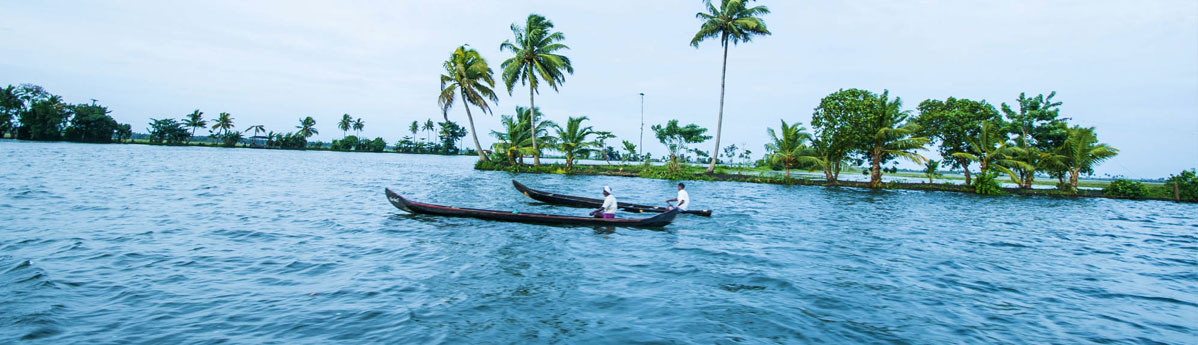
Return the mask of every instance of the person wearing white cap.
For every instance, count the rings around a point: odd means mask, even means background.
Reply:
[[[592,212],[591,214],[598,218],[601,217],[607,219],[611,219],[615,217],[615,213],[618,208],[618,203],[610,187],[605,185],[603,188],[604,201],[600,209]]]

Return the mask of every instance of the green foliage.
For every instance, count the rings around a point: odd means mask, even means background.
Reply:
[[[315,128],[316,122],[311,116],[307,116],[307,117],[299,120],[300,124],[296,127],[298,130],[297,134],[305,138],[309,138],[314,135],[319,134],[319,131]],[[359,125],[361,120],[360,120],[354,125],[357,126]],[[359,126],[354,129],[360,130],[362,128]]]
[[[992,171],[983,171],[977,175],[977,177],[974,181],[974,189],[975,193],[983,195],[997,195],[1004,194],[1004,192],[996,180],[998,175],[998,174]]]
[[[229,113],[221,112],[218,117],[217,121],[212,125],[213,137],[221,137],[222,135],[231,131],[234,129],[234,120]]]
[[[802,157],[811,155],[810,150],[805,143],[812,137],[799,122],[792,125],[788,125],[785,120],[781,120],[781,125],[780,130],[781,136],[771,128],[767,128],[767,133],[770,137],[770,141],[764,146],[767,150],[766,159],[772,163],[779,164],[785,171],[785,176],[790,177],[790,169],[797,167],[800,162]],[[733,155],[733,152],[728,152],[729,157]]]
[[[894,158],[904,158],[916,163],[921,164],[927,159],[913,151],[922,150],[929,140],[923,137],[919,137],[914,135],[919,129],[918,125],[908,122],[910,111],[902,110],[902,98],[896,97],[891,101],[887,90],[876,99],[864,122],[865,126],[859,129],[865,131],[866,138],[865,145],[857,147],[857,151],[861,153],[863,157],[868,158],[871,164],[871,185],[877,187],[881,182],[881,165]]]
[[[226,147],[233,147],[240,143],[244,138],[241,132],[231,131],[218,136],[217,135],[217,139],[221,142],[221,146]]]
[[[1142,199],[1147,196],[1148,192],[1144,184],[1138,181],[1134,181],[1123,179],[1120,179],[1113,181],[1103,190],[1103,194],[1109,196],[1126,198],[1131,199]]]
[[[983,121],[989,121],[1002,120],[996,108],[984,100],[978,101],[950,97],[943,101],[931,99],[921,102],[918,107],[919,116],[913,120],[920,128],[916,135],[926,137],[939,143],[938,153],[945,158],[942,162],[946,167],[968,169],[969,160],[964,158],[955,158],[951,155],[960,152],[975,155],[981,154],[970,149],[970,140],[979,136],[979,129]]]
[[[131,138],[132,132],[130,124],[119,124],[114,134],[115,135],[115,139],[118,143]]]
[[[934,183],[933,179],[942,175],[937,171],[940,164],[940,161],[931,160],[927,160],[924,164],[924,168],[923,172],[928,179],[928,183]]]
[[[1020,187],[1026,189],[1031,188],[1037,171],[1063,172],[1059,164],[1052,164],[1056,158],[1053,153],[1067,137],[1066,119],[1059,116],[1061,102],[1054,102],[1055,91],[1046,96],[1027,97],[1023,92],[1017,99],[1018,111],[1003,103],[1001,108],[1007,119],[1007,132],[1015,135],[1014,150],[1008,155],[1010,160],[1020,163],[1012,167],[1017,174]]]
[[[493,90],[494,85],[493,74],[485,59],[475,50],[463,44],[453,52],[448,60],[442,63],[446,73],[440,76],[441,86],[441,92],[438,98],[438,103],[441,107],[445,120],[449,121],[447,116],[448,112],[455,102],[455,98],[457,94],[461,95],[467,115],[475,148],[481,152],[481,148],[474,127],[473,119],[469,107],[473,105],[480,108],[484,114],[491,113],[488,102],[497,103],[498,99]],[[486,156],[479,152],[479,160],[487,160]]]
[[[501,126],[504,131],[492,131],[491,134],[499,140],[493,146],[495,152],[504,155],[509,164],[514,164],[518,161],[523,162],[523,156],[536,155],[537,151],[532,144],[531,134],[527,129],[531,126],[533,114],[538,120],[536,125],[537,131],[537,136],[542,138],[548,146],[553,146],[553,138],[547,137],[549,129],[557,125],[550,121],[539,121],[544,115],[536,108],[531,109],[516,105],[516,115],[501,115]]]
[[[24,103],[20,98],[16,87],[10,85],[0,90],[0,137],[3,137],[4,134],[12,132],[15,128],[13,119],[24,109]]]
[[[183,120],[183,125],[187,127],[191,128],[191,133],[187,141],[190,142],[192,136],[193,138],[196,128],[206,128],[208,122],[202,118],[203,113],[199,109],[195,109],[192,113],[188,114]]]
[[[330,149],[336,151],[352,151],[358,148],[361,140],[356,136],[346,136],[339,140],[336,139],[330,142]]]
[[[701,143],[713,137],[706,135],[707,129],[694,124],[688,124],[685,126],[678,126],[678,120],[674,119],[667,122],[664,126],[660,125],[654,125],[650,127],[654,133],[656,138],[670,150],[670,162],[677,162],[677,157],[679,152],[687,152],[687,144]]]
[[[151,118],[150,127],[147,129],[149,133],[149,143],[154,144],[181,145],[191,136],[185,126],[181,123],[173,119],[155,119]]]
[[[554,91],[558,90],[560,84],[564,83],[565,74],[574,72],[570,59],[558,52],[570,48],[562,43],[565,39],[563,33],[553,31],[554,24],[544,17],[536,14],[529,14],[523,27],[513,23],[510,27],[515,40],[505,40],[500,46],[500,51],[510,51],[514,56],[501,63],[503,81],[510,96],[516,83],[527,84],[529,88],[529,108],[535,109],[534,94],[538,93],[542,81],[549,85]],[[530,123],[525,127],[528,132],[535,164],[539,164],[540,151],[537,141],[542,135],[536,117],[530,117]]]
[[[557,145],[554,147],[565,156],[567,170],[571,169],[575,160],[579,155],[584,156],[595,150],[596,143],[589,141],[588,137],[597,134],[591,126],[581,126],[582,122],[588,119],[585,115],[580,117],[569,117],[565,127],[559,126],[554,126],[557,136]]]
[[[444,154],[455,154],[459,151],[457,147],[457,142],[461,140],[467,133],[464,128],[451,121],[439,122],[440,130],[438,136],[441,142],[442,152]]]
[[[1178,188],[1180,201],[1187,202],[1198,202],[1198,179],[1194,170],[1183,171],[1178,175],[1171,175],[1166,181],[1166,187],[1170,190],[1169,197],[1172,198],[1172,184],[1176,183]]]
[[[96,143],[106,143],[111,142],[118,129],[118,124],[113,118],[108,115],[109,112],[107,108],[99,105],[79,104],[72,106],[74,115],[71,120],[69,125],[64,131],[64,139],[72,141]]]
[[[1093,172],[1093,167],[1098,164],[1117,155],[1119,150],[1104,143],[1099,143],[1095,132],[1095,128],[1091,127],[1086,128],[1075,126],[1067,130],[1067,137],[1064,142],[1057,150],[1056,159],[1052,162],[1069,173],[1068,190],[1077,190],[1077,184],[1080,174],[1089,174]]]
[[[18,138],[26,140],[59,140],[71,114],[71,107],[62,102],[62,98],[56,95],[50,95],[42,99],[34,101],[28,110],[22,113],[19,120],[21,127],[18,131]]]
[[[346,132],[350,129],[353,124],[353,119],[350,115],[346,113],[340,120],[337,125],[337,128],[343,130],[343,137],[347,136]],[[411,130],[414,134],[416,131],[416,123],[414,120],[413,125],[413,129]]]

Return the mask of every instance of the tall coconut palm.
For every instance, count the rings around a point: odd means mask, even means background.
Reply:
[[[568,57],[555,53],[561,50],[566,50],[570,48],[561,43],[565,39],[562,33],[553,31],[554,26],[552,22],[544,17],[536,14],[529,14],[523,27],[513,23],[510,27],[515,40],[505,40],[500,46],[501,50],[509,51],[515,55],[501,63],[503,81],[510,96],[517,81],[529,87],[530,108],[535,109],[534,94],[539,93],[540,84],[542,80],[556,92],[560,84],[564,83],[566,73],[572,74],[574,70]],[[535,118],[529,125],[532,147],[536,153],[533,157],[535,165],[539,165],[540,151],[538,147]]]
[[[566,160],[566,170],[572,169],[575,158],[581,155],[584,156],[592,152],[598,143],[597,141],[588,141],[587,137],[598,134],[591,126],[582,127],[581,123],[589,118],[585,116],[580,117],[569,117],[565,127],[557,126],[553,126],[557,134],[557,144],[555,149],[563,153]]]
[[[364,128],[364,120],[360,118],[354,120],[352,125],[353,131],[354,129],[356,133],[357,134],[355,135],[360,137],[360,133]]]
[[[897,97],[893,100],[889,100],[888,89],[878,99],[867,125],[872,134],[869,139],[867,153],[871,166],[871,187],[878,187],[881,183],[881,164],[889,157],[898,157],[907,159],[918,164],[923,164],[926,158],[913,151],[921,150],[930,142],[929,138],[913,136],[919,128],[917,124],[907,122],[910,116],[910,110],[902,110],[901,98]]]
[[[297,134],[305,138],[305,139],[317,134],[319,134],[318,130],[314,127],[317,122],[310,116],[299,120],[301,124],[295,127],[299,130]]]
[[[416,139],[416,135],[420,128],[419,122],[414,120],[410,125],[409,130],[412,134],[412,138],[414,142]]]
[[[343,131],[343,138],[347,136],[347,132],[353,124],[353,118],[346,112],[338,123],[337,127]]]
[[[467,116],[473,141],[480,160],[488,160],[479,143],[470,109],[471,105],[477,106],[485,115],[491,112],[488,101],[497,103],[498,99],[493,90],[494,85],[493,72],[479,53],[475,50],[464,45],[457,48],[443,64],[446,73],[440,76],[441,88],[438,103],[442,109],[444,118],[448,122],[447,114],[459,93]]]
[[[771,34],[760,16],[771,13],[766,6],[747,7],[747,3],[752,0],[721,0],[719,7],[715,6],[711,0],[705,0],[707,12],[699,12],[695,16],[703,21],[699,30],[689,43],[697,49],[700,42],[710,38],[719,38],[723,51],[723,60],[721,80],[721,91],[720,102],[715,139],[715,149],[711,152],[719,152],[722,127],[722,122],[724,103],[727,59],[729,43],[736,44],[743,42],[750,42],[753,37]],[[713,173],[717,159],[714,155],[706,172]]]
[[[213,130],[217,130],[221,135],[226,134],[230,131],[234,129],[234,120],[229,113],[225,112],[221,112],[212,127]]]
[[[191,134],[188,138],[187,142],[190,143],[191,139],[194,135],[196,128],[205,128],[207,125],[207,121],[202,118],[203,113],[199,109],[195,109],[192,113],[188,114],[183,123],[186,127],[190,127],[192,129]]]
[[[785,121],[781,119],[780,136],[771,128],[767,128],[767,132],[770,137],[770,142],[766,144],[766,149],[771,151],[767,156],[768,159],[782,164],[785,170],[785,177],[790,178],[789,171],[793,167],[800,161],[802,156],[810,156],[803,152],[811,149],[805,145],[812,137],[800,123],[796,123],[792,125],[788,125]]]
[[[1069,186],[1076,191],[1080,173],[1092,172],[1094,166],[1117,155],[1119,150],[1104,143],[1099,143],[1095,131],[1094,127],[1085,128],[1077,126],[1068,129],[1068,136],[1061,148],[1059,154],[1061,164],[1067,169],[1069,176]]]
[[[427,142],[428,141],[432,142],[431,141],[431,136],[429,136],[433,131],[435,128],[435,124],[431,119],[427,119],[424,123],[423,125],[423,129],[426,133]]]

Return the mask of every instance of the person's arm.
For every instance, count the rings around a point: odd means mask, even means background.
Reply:
[[[682,207],[689,202],[686,200],[678,200],[679,202],[678,207]]]

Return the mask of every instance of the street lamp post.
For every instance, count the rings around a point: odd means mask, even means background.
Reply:
[[[643,140],[644,114],[644,92],[640,93],[641,99],[641,109],[640,138],[638,144],[638,148],[644,153]]]

